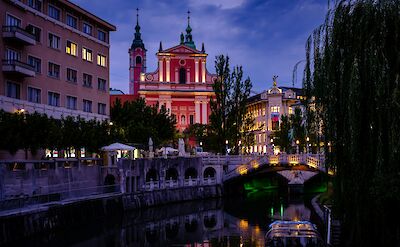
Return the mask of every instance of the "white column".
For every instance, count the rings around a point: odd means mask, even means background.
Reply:
[[[196,59],[195,62],[195,82],[198,83],[199,81],[199,60]]]
[[[201,119],[200,121],[200,103],[199,101],[195,101],[195,123],[200,123]]]
[[[168,58],[166,61],[166,82],[170,82],[170,61]]]
[[[163,61],[161,60],[159,60],[159,80],[160,82],[164,81],[163,78]]]
[[[206,79],[206,61],[204,60],[202,60],[202,78],[201,82],[205,83]]]
[[[202,102],[202,124],[207,124],[208,120],[207,109],[207,102]]]

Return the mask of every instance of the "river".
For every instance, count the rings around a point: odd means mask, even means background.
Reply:
[[[231,199],[216,199],[173,204],[128,212],[122,215],[100,219],[96,222],[92,222],[70,229],[66,229],[28,239],[23,239],[16,244],[20,246],[53,246],[86,247],[92,246],[107,247],[142,246],[264,246],[264,237],[270,223],[277,219],[292,220],[309,220],[315,223],[319,223],[316,216],[311,209],[310,202],[311,195],[307,196],[293,196],[277,191],[255,191],[249,192],[244,196]]]

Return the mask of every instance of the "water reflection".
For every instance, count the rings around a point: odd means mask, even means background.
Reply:
[[[265,236],[269,224],[276,219],[293,220],[311,220],[312,214],[309,208],[302,202],[285,199],[275,195],[264,195],[258,198],[247,198],[227,201],[219,200],[213,200],[184,203],[151,208],[139,211],[133,211],[126,214],[115,224],[109,225],[103,224],[100,230],[93,232],[87,232],[86,229],[91,229],[91,226],[84,226],[78,231],[71,230],[65,235],[60,236],[56,234],[51,235],[51,239],[33,241],[35,246],[73,246],[77,247],[90,246],[105,246],[109,247],[130,246],[265,246]]]

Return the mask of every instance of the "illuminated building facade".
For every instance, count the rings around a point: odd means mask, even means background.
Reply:
[[[167,49],[163,49],[161,41],[157,54],[158,68],[152,72],[146,72],[146,60],[147,51],[141,37],[139,21],[137,21],[133,43],[129,51],[130,62],[129,75],[130,80],[129,85],[130,95],[144,98],[148,105],[153,105],[158,103],[161,108],[162,104],[175,118],[177,123],[177,129],[181,131],[185,130],[189,125],[197,123],[208,124],[210,112],[210,100],[214,95],[212,86],[216,76],[208,72],[206,68],[207,58],[203,43],[200,51],[197,49],[191,33],[192,29],[190,26],[190,18],[188,15],[188,22],[185,35],[181,32],[180,39],[180,44]]]
[[[28,113],[39,112],[55,118],[59,118],[67,116],[79,116],[86,119],[105,120],[109,118],[109,64],[110,32],[116,30],[115,26],[107,22],[67,0],[10,0],[8,1],[0,1],[0,23],[2,27],[2,42],[0,42],[0,53],[3,57],[0,76],[0,109],[10,112],[23,111]]]
[[[247,107],[247,111],[251,113],[255,120],[255,129],[254,134],[255,142],[254,146],[248,147],[250,153],[269,153],[273,152],[271,140],[271,134],[275,131],[279,130],[279,126],[282,115],[289,115],[294,113],[294,109],[298,107],[303,110],[303,107],[300,102],[303,97],[302,89],[290,87],[278,87],[274,78],[273,86],[270,89],[251,97],[248,102]]]

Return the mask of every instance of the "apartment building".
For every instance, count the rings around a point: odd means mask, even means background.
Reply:
[[[271,134],[275,131],[279,130],[280,123],[282,115],[289,115],[294,113],[294,109],[297,108],[304,110],[304,108],[300,101],[304,98],[302,90],[303,89],[290,87],[278,87],[275,80],[272,87],[259,94],[257,94],[249,98],[246,108],[247,108],[247,112],[252,114],[255,120],[254,140],[255,140],[254,146],[248,147],[248,152],[253,153],[269,153],[273,152],[273,142],[271,142]]]
[[[10,112],[22,111],[30,113],[37,111],[59,119],[63,116],[80,116],[86,119],[105,120],[109,118],[109,50],[110,46],[109,37],[111,31],[115,31],[116,27],[76,5],[66,0],[1,0],[0,5],[0,17],[2,29],[2,35],[0,45],[0,53],[3,57],[1,65],[2,70],[0,74],[0,109]]]

